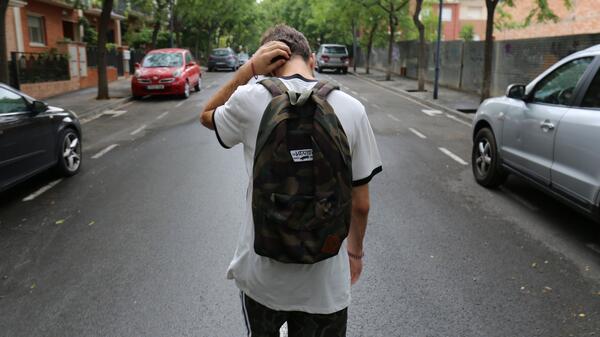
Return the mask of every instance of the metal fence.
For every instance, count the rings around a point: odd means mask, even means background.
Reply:
[[[10,84],[16,88],[20,88],[20,84],[69,80],[70,79],[69,64],[69,60],[68,55],[55,53],[39,53],[11,52],[10,69]]]
[[[115,49],[111,49],[106,51],[106,56],[107,66],[112,66],[118,68],[123,66],[123,61],[122,52],[120,52]],[[87,63],[89,67],[98,67],[98,51],[97,47],[93,46],[87,46],[86,49]]]

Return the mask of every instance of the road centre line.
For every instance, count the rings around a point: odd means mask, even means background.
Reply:
[[[146,128],[146,125],[144,124],[137,129],[131,132],[130,135],[134,135],[142,131]]]
[[[182,101],[178,103],[175,107],[177,108],[184,104],[185,102],[186,101]]]
[[[92,159],[97,159],[101,157],[119,145],[117,144],[114,144],[110,145],[104,149],[97,153],[93,156],[92,155]]]
[[[379,110],[381,110],[381,107],[376,104],[372,104],[373,107]]]
[[[401,120],[391,114],[387,114],[388,117],[393,120],[397,122],[401,122]]]
[[[368,99],[363,96],[360,96],[360,100],[361,99],[368,103],[369,102]]]
[[[155,118],[158,120],[161,119],[167,115],[168,113],[169,115],[169,111],[166,111],[164,112]]]
[[[358,96],[358,93],[355,91],[351,90],[351,93],[356,96]]]
[[[433,117],[438,116],[436,115],[441,115],[442,113],[441,111],[437,110],[426,109],[422,109],[422,112],[427,115]]]
[[[22,199],[23,202],[34,200],[36,198],[40,195],[44,193],[55,186],[62,181],[62,179],[58,179],[42,187],[33,193],[29,195]]]
[[[473,125],[469,123],[460,119],[455,116],[450,114],[446,114],[446,118],[447,117],[466,126],[470,127]]]
[[[422,139],[427,139],[427,137],[425,135],[413,128],[409,128],[410,131],[417,136]]]
[[[438,149],[443,153],[445,154],[457,162],[462,165],[467,165],[469,164],[457,155],[453,153],[447,149],[443,147],[439,147]]]

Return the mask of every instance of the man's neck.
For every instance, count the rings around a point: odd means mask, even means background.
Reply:
[[[297,74],[307,79],[315,79],[312,71],[309,66],[302,57],[295,56],[297,57],[293,57],[282,66],[281,68],[277,69],[274,75],[278,77],[284,77],[291,76]]]

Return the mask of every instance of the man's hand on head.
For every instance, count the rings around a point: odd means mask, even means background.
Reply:
[[[253,66],[253,75],[265,75],[271,73],[278,68],[287,62],[291,56],[291,50],[285,43],[278,41],[272,41],[267,43],[266,43],[257,50],[250,60],[251,66]],[[278,59],[274,62],[272,61]]]

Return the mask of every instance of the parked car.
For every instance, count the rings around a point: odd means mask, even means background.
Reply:
[[[342,45],[334,44],[322,44],[319,48],[316,54],[316,67],[318,72],[321,73],[325,69],[331,69],[335,70],[339,72],[340,71],[344,74],[346,74],[348,69],[349,63],[349,57],[348,52],[346,46]]]
[[[136,64],[136,69],[131,83],[132,93],[135,99],[148,95],[179,95],[184,98],[189,98],[192,86],[197,91],[201,91],[201,79],[202,73],[199,65],[192,55],[188,50],[175,48],[161,49],[150,51],[144,58],[141,64]]]
[[[208,72],[220,69],[228,69],[234,72],[238,67],[238,58],[233,49],[228,47],[229,48],[217,48],[212,50],[209,56],[208,65]]]
[[[505,96],[489,99],[483,102],[476,113],[473,129],[472,170],[477,182],[486,187],[494,187],[503,183],[508,173],[520,176],[577,209],[598,219],[600,200],[600,86],[600,44],[566,57],[548,69],[527,85],[513,84],[508,87]]]
[[[4,84],[0,84],[0,192],[49,168],[53,167],[64,176],[72,176],[80,171],[82,160],[81,127],[76,114],[71,111],[56,107],[49,106],[45,103],[35,99]]]
[[[246,53],[239,53],[238,56],[238,68],[242,66],[244,64],[249,60],[249,55]]]

